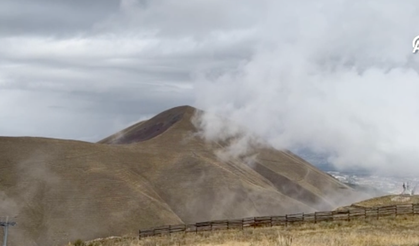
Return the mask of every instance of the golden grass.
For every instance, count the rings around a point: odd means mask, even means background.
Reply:
[[[414,204],[419,203],[419,195],[410,196],[408,195],[386,195],[388,196],[377,197],[359,202],[357,203],[352,204],[359,207],[371,207],[388,206],[395,205],[410,204]]]
[[[65,244],[67,240],[96,238],[105,235],[122,235],[134,232],[138,229],[166,225],[223,219],[306,212],[317,210],[331,210],[337,203],[348,204],[349,195],[355,192],[308,163],[288,153],[267,147],[253,150],[258,152],[257,169],[241,158],[234,158],[230,161],[223,161],[215,154],[222,149],[216,141],[205,141],[196,134],[196,129],[191,120],[196,110],[190,107],[179,107],[164,112],[142,124],[133,126],[122,132],[129,135],[143,129],[144,123],[153,126],[173,121],[173,115],[184,113],[184,117],[160,135],[146,141],[124,145],[95,144],[77,141],[29,137],[0,137],[0,195],[6,198],[8,206],[3,203],[0,207],[0,215],[18,216],[18,225],[9,236],[10,245],[28,245],[35,241],[38,245]],[[334,192],[345,198],[341,200]]]
[[[202,246],[305,246],[402,246],[419,246],[419,216],[406,215],[395,218],[393,217],[383,218],[379,220],[362,220],[346,222],[325,222],[317,224],[307,224],[292,226],[286,228],[282,227],[247,229],[243,231],[229,231],[194,233],[176,233],[171,235],[154,237],[150,237],[139,240],[135,238],[122,238],[103,240],[87,243],[88,246],[161,246],[184,245],[189,246],[193,245]]]

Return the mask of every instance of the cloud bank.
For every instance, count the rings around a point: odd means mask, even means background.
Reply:
[[[215,76],[206,70],[198,74],[195,89],[198,107],[228,117],[252,130],[256,134],[262,136],[277,148],[295,149],[308,148],[316,153],[328,155],[328,161],[339,169],[365,168],[376,173],[419,174],[418,162],[419,116],[419,57],[412,54],[411,41],[418,33],[419,12],[407,2],[399,5],[388,1],[381,2],[367,1],[359,4],[348,1],[326,1],[306,2],[300,5],[269,1],[265,15],[258,26],[248,31],[258,38],[250,57],[237,64],[235,68]],[[203,125],[206,132],[216,131],[210,121]],[[397,21],[392,17],[397,15]]]
[[[419,34],[419,11],[412,0],[402,2],[369,0],[358,3],[346,0],[301,1],[297,2],[266,0],[256,1],[186,0],[181,2],[172,0],[159,0],[83,1],[53,1],[7,0],[0,3],[0,135],[18,136],[25,135],[67,138],[96,141],[142,118],[151,116],[170,107],[187,104],[228,117],[261,136],[276,147],[297,150],[303,148],[328,156],[328,161],[340,168],[359,166],[382,172],[416,173],[419,157],[417,140],[419,135],[418,77],[419,55],[412,55],[412,39]],[[206,125],[210,127],[214,126],[210,120]]]

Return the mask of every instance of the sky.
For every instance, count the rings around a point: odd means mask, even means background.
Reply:
[[[342,169],[357,166],[388,172],[419,173],[419,54],[412,54],[412,39],[419,34],[419,5],[416,0],[397,1],[303,0],[299,1],[267,0],[252,1],[190,0],[1,0],[0,6],[0,136],[34,136],[97,141],[138,121],[146,119],[166,109],[181,105],[191,105],[210,112],[227,116],[267,140],[277,148],[299,149],[304,148],[326,156],[329,162]],[[221,134],[220,128],[208,117],[203,131]]]

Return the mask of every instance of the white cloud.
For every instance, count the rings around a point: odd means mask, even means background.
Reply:
[[[97,140],[146,115],[152,115],[173,106],[191,104],[194,98],[198,107],[228,116],[267,139],[277,147],[291,148],[307,146],[316,151],[331,154],[330,160],[341,168],[358,165],[388,171],[413,169],[419,159],[416,153],[419,121],[418,87],[419,55],[412,55],[411,39],[419,34],[419,14],[414,1],[395,2],[391,0],[354,2],[347,0],[300,1],[296,2],[267,0],[259,1],[155,0],[125,0],[118,3],[96,1],[94,7],[86,9],[83,2],[62,2],[54,7],[54,14],[37,19],[33,19],[33,13],[52,11],[44,1],[25,18],[11,10],[1,24],[15,28],[0,29],[0,86],[0,104],[2,115],[0,135],[33,135]],[[5,6],[14,9],[26,6],[24,0]],[[42,25],[52,15],[58,21]]]
[[[303,5],[272,1],[261,25],[256,28],[260,33],[255,52],[249,60],[237,65],[236,69],[227,71],[218,76],[203,73],[197,80],[195,91],[197,106],[215,113],[228,116],[267,139],[278,148],[297,148],[305,146],[317,151],[332,154],[329,160],[339,168],[360,167],[387,172],[418,173],[419,154],[415,151],[419,146],[415,140],[419,138],[419,70],[419,58],[412,55],[411,41],[419,31],[414,24],[419,22],[419,13],[406,2],[399,4],[388,1],[381,2],[367,1],[361,4],[343,0],[336,4],[329,1],[307,2]]]

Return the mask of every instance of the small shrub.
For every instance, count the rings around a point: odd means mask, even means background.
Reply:
[[[80,239],[76,240],[73,244],[75,245],[73,246],[86,246],[86,244]]]
[[[101,245],[97,242],[91,242],[86,246],[99,246]]]

